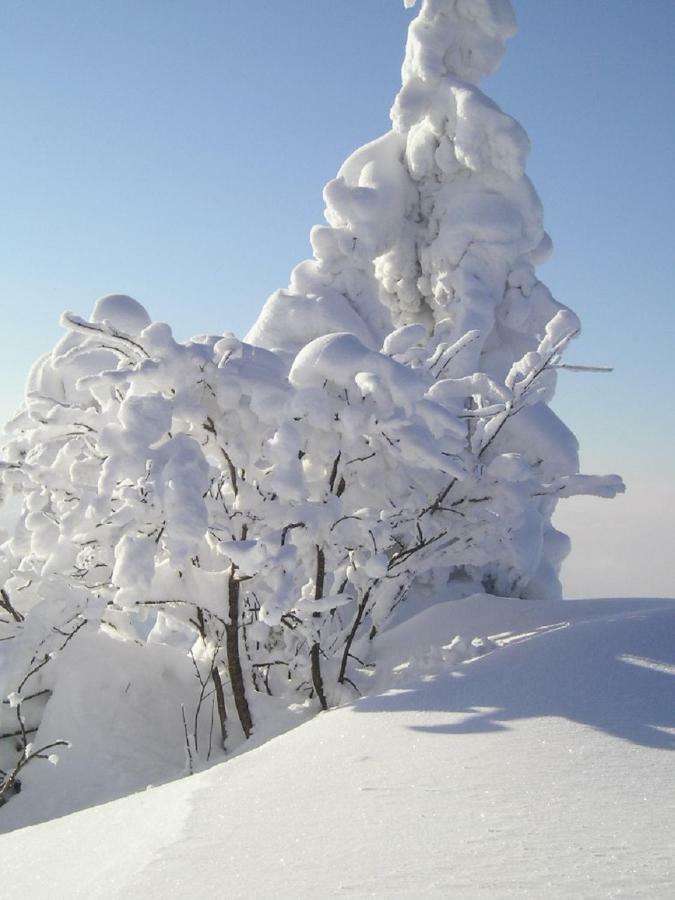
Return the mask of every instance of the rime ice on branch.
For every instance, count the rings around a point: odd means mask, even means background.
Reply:
[[[414,323],[423,324],[426,348],[455,343],[469,332],[478,332],[443,370],[443,377],[463,377],[481,371],[502,382],[514,362],[539,345],[549,321],[561,309],[534,270],[550,251],[539,198],[524,171],[530,142],[522,128],[483,94],[476,84],[500,64],[505,42],[516,30],[510,0],[425,0],[410,27],[400,91],[391,110],[392,130],[353,153],[324,191],[327,225],[314,226],[310,236],[315,258],[301,263],[292,272],[290,287],[272,295],[246,339],[255,344],[294,352],[320,334],[343,331],[354,333],[368,346],[378,349],[391,329]],[[577,441],[543,401],[506,424],[489,452],[516,451],[551,475],[578,472]],[[542,551],[540,569],[531,586],[535,594],[556,594],[558,565],[568,550],[566,540],[549,525],[554,503],[540,502]]]

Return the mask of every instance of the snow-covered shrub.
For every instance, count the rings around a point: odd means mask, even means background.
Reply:
[[[610,496],[623,488],[619,479],[580,476],[575,439],[549,408],[562,353],[580,328],[575,315],[554,301],[533,270],[549,246],[536,193],[523,173],[528,141],[519,126],[490,102],[472,82],[496,65],[513,24],[509,0],[426,0],[410,31],[401,91],[392,110],[393,131],[356,152],[325,190],[328,224],[312,230],[315,258],[294,269],[290,288],[271,297],[245,343],[229,333],[178,342],[135,301],[115,294],[98,302],[90,320],[64,315],[68,335],[32,369],[23,408],[9,426],[0,469],[2,500],[14,515],[14,528],[0,546],[2,743],[3,797],[19,787],[16,776],[32,759],[28,737],[39,731],[66,647],[70,668],[95,648],[105,666],[105,640],[137,644],[134,667],[159,667],[147,681],[175,694],[182,718],[174,739],[186,749],[190,765],[248,737],[270,710],[296,704],[325,709],[363,689],[365,671],[377,663],[378,637],[413,587],[431,583],[447,597],[480,592],[541,598],[559,594],[558,569],[568,541],[550,525],[557,499],[582,492]],[[192,683],[192,700],[186,702],[185,672]]]
[[[262,423],[260,414],[282,408],[284,375],[272,354],[246,347],[230,336],[177,344],[165,324],[148,325],[140,334],[123,332],[118,324],[135,302],[116,297],[106,319],[97,310],[91,322],[65,316],[72,333],[40,367],[38,385],[31,384],[25,410],[11,423],[3,474],[4,484],[23,494],[23,506],[13,539],[3,546],[7,597],[18,595],[27,609],[37,608],[28,619],[41,634],[25,638],[26,626],[21,623],[22,640],[39,645],[44,658],[58,646],[65,627],[100,627],[123,639],[167,642],[190,648],[200,680],[213,682],[224,740],[225,722],[223,690],[218,668],[226,646],[229,679],[244,734],[250,733],[251,723],[242,686],[238,648],[239,611],[237,565],[219,550],[228,543],[245,541],[258,502],[265,503],[247,474],[276,421]]]

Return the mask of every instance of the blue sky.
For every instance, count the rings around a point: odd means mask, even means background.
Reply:
[[[0,197],[0,301],[3,313],[0,417],[5,420],[18,403],[29,363],[57,340],[62,309],[87,314],[98,295],[129,292],[184,337],[199,331],[247,330],[270,291],[287,284],[290,267],[309,254],[308,230],[322,215],[321,189],[350,151],[388,128],[388,110],[397,88],[409,11],[397,0],[114,0],[33,0],[29,3],[0,2]],[[556,253],[540,272],[558,298],[581,314],[585,334],[570,351],[569,361],[616,365],[613,376],[563,376],[557,408],[578,434],[589,471],[621,471],[629,480],[674,483],[675,417],[668,404],[675,390],[674,226],[675,66],[675,2],[664,0],[514,0],[519,26],[501,70],[483,86],[489,95],[525,126],[533,143],[529,173],[542,198]]]

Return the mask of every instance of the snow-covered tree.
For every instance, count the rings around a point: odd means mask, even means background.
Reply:
[[[352,331],[365,345],[378,349],[391,329],[417,322],[425,326],[427,338],[439,346],[456,342],[469,332],[476,332],[438,376],[464,377],[483,371],[500,384],[513,365],[543,340],[548,322],[562,309],[536,275],[535,266],[546,258],[552,245],[544,229],[541,203],[524,170],[530,142],[520,125],[498,108],[476,85],[501,62],[505,41],[516,29],[510,0],[423,0],[419,14],[410,27],[400,91],[391,110],[392,130],[353,153],[324,191],[327,225],[316,226],[310,235],[315,257],[293,269],[290,287],[271,296],[246,339],[253,344],[295,352],[314,337],[337,331]],[[507,420],[483,457],[487,461],[502,452],[518,452],[550,478],[578,473],[577,440],[546,404],[547,398]],[[533,594],[554,596],[559,593],[558,571],[568,543],[549,523],[556,502],[547,499],[536,504],[542,513],[540,558],[528,576]],[[489,584],[495,575],[503,590],[504,577],[489,571],[477,573],[476,586]]]
[[[377,663],[378,638],[409,593],[458,597],[480,591],[541,599],[559,593],[557,571],[568,543],[550,524],[557,499],[582,492],[610,497],[623,488],[618,477],[579,476],[575,439],[548,407],[563,352],[580,329],[576,316],[554,300],[533,271],[549,247],[538,199],[523,171],[528,142],[521,128],[486,98],[474,83],[497,65],[514,22],[509,0],[426,0],[410,29],[401,90],[392,109],[392,131],[353,154],[325,191],[327,224],[311,231],[315,258],[294,269],[290,288],[271,297],[245,342],[232,335],[198,336],[183,344],[131,298],[115,295],[99,300],[89,320],[65,313],[66,335],[29,375],[24,407],[10,424],[0,466],[1,499],[14,509],[15,528],[0,545],[1,666],[0,800],[20,788],[19,773],[62,741],[36,741],[59,674],[58,658],[67,647],[71,667],[92,635],[141,647],[149,679],[184,697],[176,742],[185,745],[190,765],[249,737],[273,707],[328,708],[364,689],[364,673]]]

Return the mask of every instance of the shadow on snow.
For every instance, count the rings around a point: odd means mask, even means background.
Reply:
[[[658,610],[622,612],[618,603],[613,616],[611,601],[603,601],[606,616],[541,633],[533,638],[498,649],[432,681],[370,697],[355,703],[356,712],[386,711],[399,712],[424,710],[445,715],[436,725],[410,726],[415,731],[453,735],[506,730],[511,722],[531,718],[557,717],[582,724],[632,743],[661,750],[675,750],[675,606]]]

